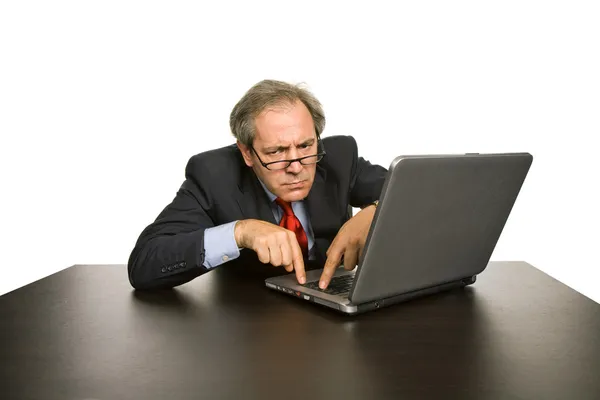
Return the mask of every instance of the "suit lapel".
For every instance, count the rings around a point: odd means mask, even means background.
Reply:
[[[317,165],[317,168],[313,185],[306,199],[306,204],[315,238],[331,238],[335,236],[340,228],[343,217],[338,208],[337,193],[337,183],[332,181],[327,181],[327,172],[321,167]]]
[[[274,216],[271,210],[268,197],[251,168],[244,165],[242,173],[242,179],[239,186],[239,190],[236,195],[236,199],[242,212],[243,218],[247,219],[252,218],[267,221],[276,224]]]

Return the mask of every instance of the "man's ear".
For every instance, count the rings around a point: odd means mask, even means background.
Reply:
[[[237,141],[236,144],[243,156],[245,162],[248,167],[253,167],[253,162],[252,158],[251,149],[247,146],[239,141]]]

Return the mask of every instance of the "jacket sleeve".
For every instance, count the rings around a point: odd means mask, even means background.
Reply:
[[[350,181],[350,191],[349,202],[352,207],[361,207],[371,203],[379,199],[385,180],[388,171],[383,167],[379,165],[373,164],[358,155],[358,149],[355,139],[351,137],[352,141],[352,148],[353,152],[352,161]]]
[[[205,260],[204,233],[206,229],[215,226],[208,212],[212,205],[209,197],[197,181],[187,176],[172,202],[161,212],[154,222],[144,229],[137,241],[128,260],[128,274],[131,285],[137,289],[148,289],[169,288],[183,284],[210,270],[203,265]]]

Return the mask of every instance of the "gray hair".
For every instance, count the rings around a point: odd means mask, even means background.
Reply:
[[[255,126],[255,119],[260,113],[269,108],[282,105],[292,104],[299,100],[306,106],[312,117],[317,136],[319,138],[325,127],[325,116],[321,104],[311,92],[299,85],[294,85],[284,82],[273,80],[263,80],[250,88],[234,107],[230,115],[230,126],[232,134],[235,138],[246,146],[250,146],[253,142],[256,133]]]

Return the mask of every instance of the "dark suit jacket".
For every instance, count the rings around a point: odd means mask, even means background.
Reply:
[[[185,172],[185,180],[171,203],[160,214],[155,221],[143,230],[129,258],[128,271],[131,285],[138,289],[167,288],[183,284],[208,271],[204,266],[204,229],[240,219],[259,219],[277,224],[270,208],[268,198],[252,169],[246,166],[240,151],[235,144],[195,155],[188,162]],[[387,170],[358,156],[356,141],[351,136],[333,136],[322,139],[323,145],[327,153],[317,166],[313,185],[305,201],[314,233],[317,261],[325,262],[325,253],[342,225],[352,216],[350,207],[360,207],[378,199],[383,186]],[[229,263],[248,262],[248,257],[258,259],[253,250],[243,249],[239,258],[216,268],[226,268]]]

